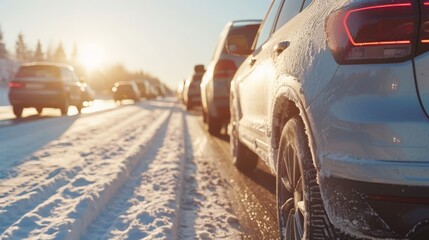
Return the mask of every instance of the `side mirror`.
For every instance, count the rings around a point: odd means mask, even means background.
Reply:
[[[228,36],[226,43],[226,49],[228,53],[236,55],[246,56],[251,54],[252,52],[251,46],[249,46],[249,39],[244,35],[234,35],[229,37]]]

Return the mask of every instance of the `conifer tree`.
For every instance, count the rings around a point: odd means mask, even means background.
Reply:
[[[55,51],[54,56],[53,56],[55,61],[62,62],[67,62],[67,59],[65,51],[63,47],[63,45],[60,41],[60,43]]]
[[[8,52],[7,52],[3,38],[3,33],[0,27],[0,59],[6,59],[8,56]]]
[[[35,52],[34,53],[33,59],[36,61],[43,61],[44,59],[44,54],[42,48],[42,46],[40,40],[38,40]]]
[[[16,57],[18,61],[25,61],[29,60],[29,51],[27,46],[24,41],[24,37],[22,33],[19,33],[18,38],[16,42],[15,48],[16,52]]]
[[[77,64],[79,55],[78,48],[76,44],[76,42],[73,46],[73,51],[72,49],[71,57],[70,59],[72,64]]]

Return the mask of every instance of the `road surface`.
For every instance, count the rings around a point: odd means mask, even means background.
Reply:
[[[9,106],[0,106],[0,227],[0,239],[17,238],[106,239],[110,238],[151,239],[217,239],[221,238],[236,239],[276,239],[275,179],[263,164],[259,164],[256,171],[248,175],[239,173],[231,163],[228,135],[224,133],[217,137],[210,136],[205,129],[198,110],[187,112],[171,98],[154,101],[146,101],[136,104],[129,102],[119,106],[108,100],[99,100],[79,114],[71,106],[68,116],[60,116],[59,110],[46,108],[40,116],[32,109],[24,110],[24,118],[15,120]]]

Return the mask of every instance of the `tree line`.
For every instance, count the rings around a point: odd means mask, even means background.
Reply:
[[[70,57],[68,58],[63,45],[61,41],[54,50],[50,49],[44,49],[40,40],[38,40],[36,46],[33,48],[29,47],[25,41],[24,35],[22,32],[18,34],[17,39],[14,46],[15,54],[10,54],[7,49],[3,37],[3,33],[0,25],[0,85],[7,83],[13,75],[20,63],[35,61],[45,61],[65,63],[72,65],[79,76],[90,84],[93,88],[100,90],[109,90],[114,83],[118,81],[136,80],[136,79],[148,81],[155,86],[164,85],[167,89],[169,88],[156,77],[142,70],[136,71],[129,71],[124,65],[119,63],[104,67],[95,71],[89,72],[79,63],[79,52],[77,44],[74,44]]]

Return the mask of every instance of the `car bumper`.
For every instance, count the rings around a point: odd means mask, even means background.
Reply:
[[[429,219],[429,209],[418,202],[429,198],[429,121],[422,108],[413,76],[413,63],[409,61],[394,64],[345,65],[340,67],[324,90],[311,104],[307,109],[308,125],[311,132],[314,154],[319,172],[321,190],[330,221],[342,231],[361,238],[404,238],[415,227],[420,224],[424,226],[423,219]]]
[[[38,92],[31,91],[33,92],[27,91],[9,91],[9,101],[13,106],[18,105],[24,107],[59,107],[64,103],[65,93],[60,91],[47,90]]]
[[[429,187],[412,186],[391,184],[382,184],[356,181],[333,177],[326,177],[320,179],[321,188],[324,190],[322,195],[324,199],[325,207],[328,211],[331,222],[343,232],[359,238],[392,238],[397,239],[412,238],[429,228],[428,215],[429,217]]]

